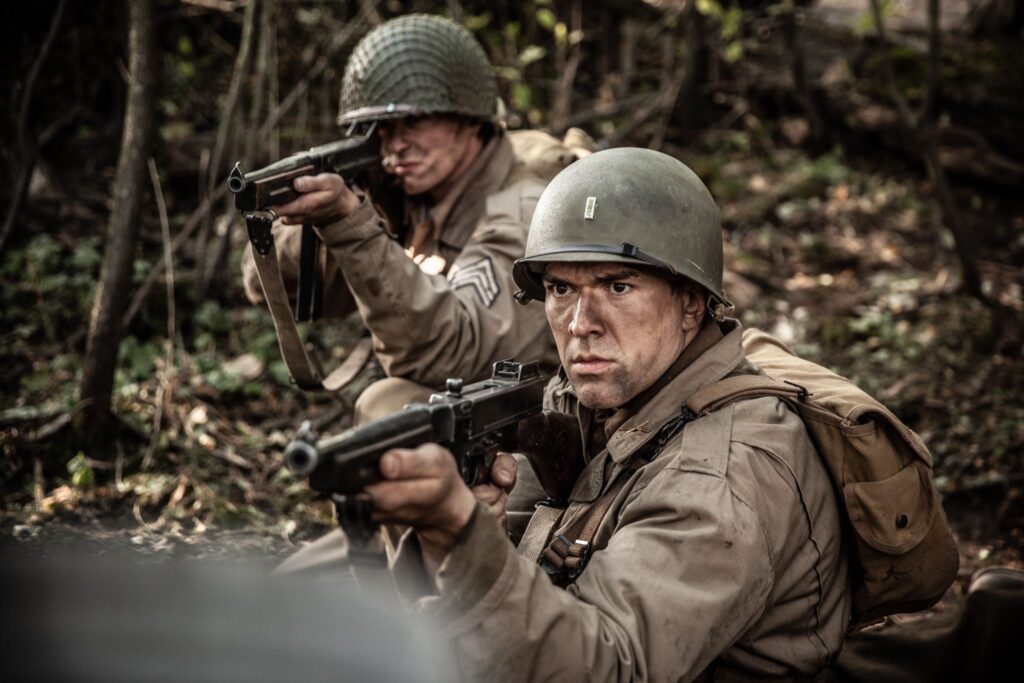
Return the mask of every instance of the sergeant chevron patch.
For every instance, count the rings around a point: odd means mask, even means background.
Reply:
[[[478,261],[458,269],[450,279],[451,288],[456,289],[462,287],[472,287],[486,308],[490,308],[502,290],[496,277],[492,262],[489,257],[484,257]]]

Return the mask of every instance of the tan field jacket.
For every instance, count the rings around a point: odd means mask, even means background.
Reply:
[[[438,236],[421,247],[414,261],[389,230],[368,200],[343,220],[316,229],[328,250],[324,281],[324,317],[341,317],[357,309],[372,335],[374,352],[389,376],[401,377],[433,387],[441,386],[448,377],[461,377],[469,381],[489,376],[492,362],[506,358],[541,361],[550,371],[558,363],[541,304],[519,305],[512,296],[516,288],[511,275],[512,262],[523,254],[528,227],[544,182],[524,171],[505,134],[499,134],[484,147],[476,161],[444,199],[430,211]],[[285,286],[291,292],[297,279],[300,231],[293,226],[274,225],[274,233]],[[255,304],[263,301],[250,244],[243,257],[242,267],[247,295]]]
[[[610,681],[745,680],[751,678],[801,679],[817,675],[839,651],[849,617],[850,593],[839,511],[830,479],[799,417],[775,397],[740,401],[694,421],[669,441],[657,457],[631,474],[597,531],[591,561],[577,581],[564,590],[555,586],[540,566],[519,555],[489,511],[479,506],[463,538],[444,562],[435,580],[436,594],[415,598],[414,606],[439,618],[453,641],[459,666],[467,680],[534,681]],[[578,479],[560,526],[564,528],[603,492],[661,426],[678,415],[687,396],[745,366],[739,325],[732,320],[724,325],[725,336],[692,363],[616,431]],[[393,567],[398,577],[419,575],[420,581],[402,584],[425,587],[413,536],[409,536]],[[553,384],[549,398],[564,411],[577,410],[569,387]]]

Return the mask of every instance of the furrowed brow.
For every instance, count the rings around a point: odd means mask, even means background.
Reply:
[[[634,269],[626,268],[625,269],[608,273],[594,278],[598,282],[604,284],[632,279],[641,276],[640,272]]]
[[[553,277],[545,272],[542,276],[542,281],[546,284],[550,284],[554,285],[559,284],[569,284],[560,278]]]

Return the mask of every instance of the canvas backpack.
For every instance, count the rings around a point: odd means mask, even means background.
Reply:
[[[746,357],[768,375],[735,375],[698,391],[686,403],[698,417],[740,399],[771,395],[785,400],[801,417],[833,480],[853,542],[854,599],[852,625],[867,624],[889,614],[922,610],[937,602],[956,578],[959,562],[957,547],[933,482],[933,460],[921,438],[904,424],[890,410],[847,379],[792,352],[783,342],[760,330],[747,329],[742,336]]]

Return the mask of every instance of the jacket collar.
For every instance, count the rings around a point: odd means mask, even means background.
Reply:
[[[720,325],[724,336],[691,362],[631,416],[620,425],[609,439],[607,447],[611,457],[617,464],[624,461],[652,438],[663,425],[680,414],[687,399],[697,390],[720,381],[744,362],[744,356],[741,341],[742,327],[738,321],[729,319]]]
[[[695,391],[722,380],[746,362],[741,343],[742,327],[737,320],[729,319],[719,325],[723,336],[684,368],[651,397],[617,428],[608,441],[606,450],[590,461],[581,473],[569,499],[578,502],[591,502],[598,497],[615,475],[607,466],[610,460],[618,472],[626,461],[657,434],[664,425],[682,413],[686,401]],[[583,434],[587,434],[593,419],[593,411],[577,403],[576,408]]]

